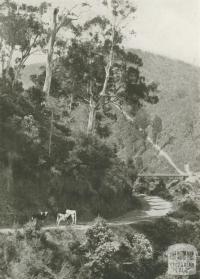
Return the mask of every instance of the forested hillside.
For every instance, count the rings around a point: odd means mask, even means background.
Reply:
[[[131,50],[142,58],[143,64],[142,72],[147,79],[158,83],[159,95],[159,102],[154,105],[146,105],[146,110],[151,116],[151,120],[157,114],[162,120],[162,132],[158,141],[171,156],[176,164],[182,169],[186,163],[189,163],[194,170],[199,171],[200,159],[200,154],[198,151],[200,148],[199,108],[200,84],[199,86],[200,69],[192,65],[179,61],[170,59],[166,57],[139,50]],[[119,117],[121,122],[114,125],[112,138],[114,142],[117,138],[121,144],[121,149],[119,154],[123,159],[127,158],[128,154],[134,154],[134,140],[129,125],[123,116]],[[173,169],[165,160],[160,158],[151,146],[142,154],[144,166],[148,173],[153,172],[174,173]],[[42,64],[35,64],[27,66],[23,73],[22,78],[26,86],[31,85],[30,75],[38,72]],[[76,115],[76,120],[84,130],[86,123],[83,116],[87,114],[87,109],[82,108]]]

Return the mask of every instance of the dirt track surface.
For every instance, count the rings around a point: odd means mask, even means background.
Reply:
[[[151,221],[159,217],[165,216],[165,215],[173,210],[173,206],[172,203],[161,198],[156,196],[144,196],[143,199],[147,202],[149,206],[149,210],[134,210],[127,213],[117,218],[108,221],[108,225],[113,226],[128,225],[141,222],[144,221]],[[78,223],[75,225],[71,226],[73,229],[78,230],[87,230],[94,223]],[[58,226],[54,225],[52,226],[45,226],[41,229],[44,230],[52,230],[56,229],[65,230],[67,226]],[[0,233],[3,234],[8,234],[14,232],[14,229],[10,228],[2,228],[4,229],[0,229]]]

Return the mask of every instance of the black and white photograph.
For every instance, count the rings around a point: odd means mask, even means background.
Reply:
[[[0,0],[0,279],[200,279],[200,0]]]

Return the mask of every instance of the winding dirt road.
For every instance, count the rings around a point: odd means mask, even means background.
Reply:
[[[141,222],[144,221],[151,221],[159,217],[165,216],[165,215],[173,210],[173,206],[172,203],[161,198],[156,196],[145,196],[141,198],[146,201],[149,206],[149,210],[134,210],[127,213],[117,218],[113,219],[108,222],[108,225],[113,226],[128,225]],[[93,223],[79,223],[72,227],[76,230],[87,230]],[[0,233],[3,234],[8,234],[14,232],[14,229],[8,228],[2,228],[4,229],[0,229]],[[45,230],[58,229],[58,227],[56,226],[45,226],[41,229]],[[67,226],[59,226],[60,231],[61,229],[65,230]]]
[[[149,205],[149,209],[147,210],[134,210],[127,213],[117,218],[113,219],[110,223],[111,225],[118,224],[126,225],[143,221],[151,221],[155,218],[161,217],[172,211],[173,211],[173,207],[172,203],[161,198],[157,196],[144,196],[143,198],[147,203]]]

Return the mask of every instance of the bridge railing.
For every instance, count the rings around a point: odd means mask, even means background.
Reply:
[[[149,178],[147,177],[152,178],[150,177],[155,178],[160,178],[158,177],[163,178],[186,178],[190,176],[185,174],[184,175],[176,174],[138,174],[137,177],[145,177]]]

